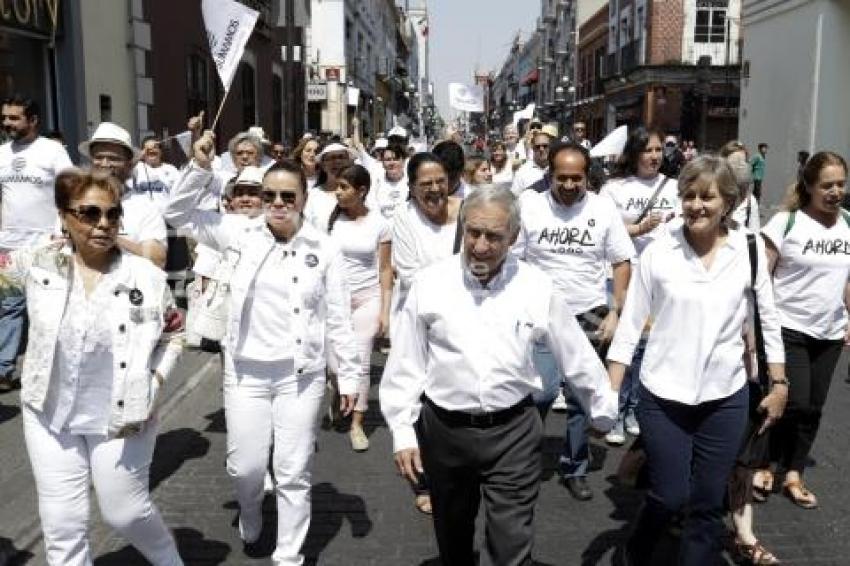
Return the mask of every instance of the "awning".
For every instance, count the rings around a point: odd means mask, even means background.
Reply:
[[[535,68],[526,75],[521,82],[521,86],[526,86],[537,83],[539,80],[539,71]]]

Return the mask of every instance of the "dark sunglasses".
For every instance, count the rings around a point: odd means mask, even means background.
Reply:
[[[281,191],[263,190],[261,194],[263,202],[266,204],[272,204],[276,202],[278,198],[286,205],[292,205],[296,203],[297,197],[297,193],[292,191]]]
[[[536,150],[542,150],[547,149],[549,148],[549,144],[536,144],[538,145],[533,145],[533,149]]]
[[[237,186],[232,189],[232,194],[234,198],[245,197],[261,197],[261,192],[259,188],[255,186],[253,187]]]
[[[110,226],[116,226],[119,222],[123,214],[123,210],[121,206],[116,206],[105,209],[95,205],[82,205],[75,208],[68,208],[64,210],[71,214],[80,221],[91,226],[97,226],[104,216]]]

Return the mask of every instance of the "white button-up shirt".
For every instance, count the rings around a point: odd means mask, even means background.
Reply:
[[[465,269],[462,257],[458,255],[441,261],[421,271],[417,276],[397,323],[391,352],[383,374],[380,390],[381,408],[394,437],[395,451],[418,446],[413,427],[419,416],[423,392],[443,409],[478,414],[501,410],[515,405],[543,386],[533,364],[533,345],[539,341],[548,342],[562,373],[571,383],[591,415],[602,426],[612,423],[617,411],[617,393],[610,388],[608,377],[596,353],[578,325],[570,308],[553,291],[551,281],[542,271],[508,256],[499,274],[484,287]]]
[[[657,239],[644,250],[630,284],[618,327],[608,353],[608,359],[628,366],[648,317],[653,319],[640,374],[641,383],[655,396],[689,405],[693,405],[730,396],[745,384],[743,327],[748,316],[751,281],[751,271],[747,241],[744,231],[731,230],[725,243],[717,251],[711,266],[708,270],[685,239],[683,226],[672,229],[668,236]],[[778,316],[775,308],[763,243],[757,237],[758,267],[755,283],[768,363],[784,363],[784,352]]]

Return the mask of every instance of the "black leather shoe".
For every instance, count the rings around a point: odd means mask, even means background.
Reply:
[[[580,501],[586,501],[592,499],[593,493],[590,487],[587,483],[586,477],[582,476],[565,478],[564,482],[571,495],[576,499]]]

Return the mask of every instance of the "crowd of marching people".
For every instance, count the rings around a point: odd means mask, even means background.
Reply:
[[[629,443],[618,473],[623,484],[646,488],[646,497],[623,551],[627,564],[653,564],[657,542],[674,524],[681,525],[678,564],[715,565],[728,529],[737,556],[756,565],[781,563],[758,539],[754,504],[780,491],[800,508],[814,509],[821,501],[803,479],[841,349],[849,343],[850,213],[843,209],[848,168],[843,156],[822,150],[804,160],[779,212],[762,219],[760,209],[767,143],[753,152],[734,139],[714,153],[697,154],[694,144],[643,126],[630,127],[623,148],[597,157],[580,121],[566,135],[535,118],[509,127],[483,151],[467,150],[455,131],[428,148],[397,127],[371,141],[363,138],[355,121],[351,139],[306,135],[291,149],[255,127],[224,141],[205,128],[203,113],[187,120],[192,141],[179,169],[165,161],[169,139],[145,138],[138,148],[121,125],[103,122],[78,149],[84,160],[75,167],[61,143],[39,135],[40,110],[32,100],[19,94],[2,102],[2,122],[8,141],[0,147],[2,202],[0,235],[0,386],[8,390],[20,382],[25,442],[34,474],[49,565],[92,564],[88,532],[90,483],[104,519],[155,565],[182,565],[175,541],[150,496],[148,484],[163,387],[187,344],[221,352],[227,462],[239,506],[237,526],[248,553],[261,534],[263,496],[273,491],[278,509],[274,564],[298,564],[310,523],[311,472],[322,406],[346,429],[353,452],[370,450],[364,423],[370,400],[371,352],[389,348],[376,399],[393,437],[393,462],[410,485],[416,510],[431,515],[443,565],[473,565],[476,516],[484,508],[483,564],[531,564],[543,423],[550,410],[567,413],[558,471],[565,487],[578,502],[591,499],[589,438],[596,433],[613,447]],[[167,273],[189,271],[195,276],[188,287],[188,312],[178,309]],[[20,376],[15,361],[25,349]]]

